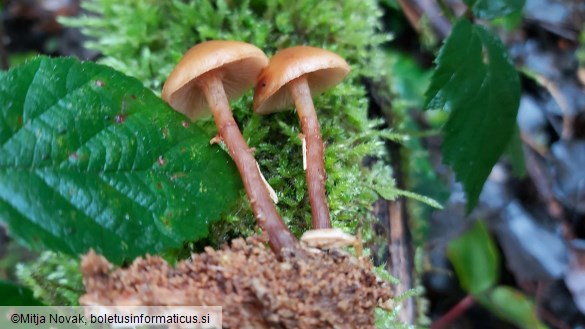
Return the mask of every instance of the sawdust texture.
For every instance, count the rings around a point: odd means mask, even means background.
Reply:
[[[376,277],[368,260],[356,258],[338,250],[321,251],[304,249],[283,252],[283,260],[278,260],[259,238],[245,240],[238,239],[216,251],[210,248],[172,267],[161,258],[149,256],[135,260],[128,268],[114,269],[108,261],[92,251],[85,256],[82,262],[82,271],[87,293],[79,299],[82,305],[148,305],[157,306],[178,305],[201,306],[223,306],[223,327],[231,328],[374,328],[374,308],[391,297],[390,286]]]

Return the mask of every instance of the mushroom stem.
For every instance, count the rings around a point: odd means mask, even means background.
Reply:
[[[302,130],[306,140],[306,162],[307,164],[306,173],[309,196],[311,207],[312,221],[313,229],[322,229],[331,228],[330,216],[325,189],[325,182],[326,176],[324,168],[324,146],[321,137],[320,128],[306,76],[302,76],[288,83],[288,87],[294,100],[301,123]]]
[[[232,158],[236,164],[240,174],[258,224],[269,235],[269,243],[273,251],[280,255],[282,248],[294,248],[297,244],[297,240],[279,216],[259,173],[256,162],[233,117],[221,79],[216,72],[210,72],[201,79],[199,83],[204,93],[214,118],[219,133],[226,145]]]

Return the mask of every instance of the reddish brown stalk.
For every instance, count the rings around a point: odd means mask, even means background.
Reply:
[[[431,329],[438,329],[447,328],[447,325],[451,324],[454,320],[458,318],[466,311],[476,303],[471,295],[468,295],[458,303],[445,314],[431,325]]]
[[[306,76],[302,76],[288,83],[289,90],[293,97],[301,123],[302,131],[305,136],[307,149],[306,159],[307,164],[306,173],[309,196],[311,207],[313,229],[322,229],[331,228],[330,216],[325,188],[325,182],[326,176],[324,166],[324,146],[321,137],[320,128]]]
[[[258,224],[269,235],[269,243],[273,251],[280,255],[282,248],[292,248],[296,246],[297,241],[279,215],[260,176],[255,160],[250,149],[244,139],[232,115],[222,81],[215,71],[204,75],[199,83],[204,93],[212,113],[220,135],[225,143],[239,171]]]

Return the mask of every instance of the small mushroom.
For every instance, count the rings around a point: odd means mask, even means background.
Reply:
[[[297,245],[297,241],[279,216],[261,176],[257,164],[234,119],[229,104],[229,100],[239,97],[254,84],[260,72],[268,64],[268,59],[262,51],[253,45],[236,41],[208,41],[192,47],[184,56],[171,73],[163,87],[162,98],[176,110],[186,115],[194,121],[211,112],[215,121],[219,135],[226,145],[239,171],[258,224],[268,235],[271,248],[279,255],[282,248],[291,248]]]
[[[269,64],[262,72],[257,82],[254,97],[254,111],[259,114],[267,114],[283,110],[294,101],[296,106],[306,144],[306,173],[312,216],[313,229],[331,228],[330,215],[325,190],[324,147],[321,136],[319,124],[312,100],[313,97],[340,83],[349,72],[350,68],[346,61],[338,55],[323,49],[305,46],[299,46],[285,49],[275,54],[271,59]]]

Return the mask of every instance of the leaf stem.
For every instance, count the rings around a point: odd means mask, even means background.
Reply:
[[[472,296],[469,294],[453,307],[445,314],[436,321],[431,325],[430,329],[437,329],[446,328],[446,326],[459,317],[468,309],[475,304],[475,302]]]

